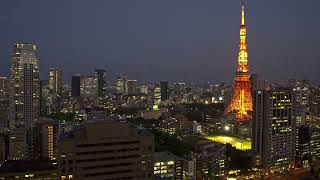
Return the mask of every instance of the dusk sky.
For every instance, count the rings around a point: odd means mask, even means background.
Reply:
[[[148,80],[179,80],[212,81],[216,82],[227,81],[233,82],[238,49],[241,8],[241,0],[93,0],[61,0],[55,1],[33,0],[1,0],[0,13],[0,75],[6,75],[9,70],[11,52],[14,42],[26,42],[35,43],[38,47],[38,54],[42,79],[47,79],[47,73],[50,65],[60,65],[64,71],[64,78],[69,82],[73,73],[86,73],[93,72],[95,68],[106,68],[109,74],[113,76],[121,73],[128,74],[129,79]],[[289,78],[306,78],[319,83],[320,67],[320,0],[247,0],[246,5],[246,17],[250,71],[256,73],[268,80],[285,80]]]

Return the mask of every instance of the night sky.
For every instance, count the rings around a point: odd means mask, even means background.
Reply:
[[[14,42],[29,42],[37,44],[42,78],[46,80],[49,65],[61,65],[64,70],[65,79],[69,81],[72,74],[93,72],[94,68],[107,68],[109,74],[114,75],[124,73],[129,74],[129,79],[148,80],[179,80],[212,81],[217,82],[233,80],[238,50],[241,7],[241,0],[73,0],[46,1],[42,0],[2,0],[0,7],[0,75],[5,75],[9,72],[10,56]],[[291,78],[306,78],[319,83],[320,67],[320,0],[249,0],[246,7],[246,20],[248,35],[248,44],[250,71],[258,74],[263,78],[273,81]]]

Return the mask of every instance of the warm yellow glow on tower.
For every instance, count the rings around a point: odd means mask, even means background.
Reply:
[[[250,79],[248,64],[248,55],[246,41],[246,36],[245,15],[245,11],[244,0],[242,0],[242,13],[240,31],[240,41],[238,57],[238,63],[236,75],[235,80],[234,90],[232,99],[227,109],[227,112],[230,112],[235,114],[237,119],[237,121],[243,121],[248,120],[251,118],[252,106],[252,99],[250,86],[250,82],[249,77]]]

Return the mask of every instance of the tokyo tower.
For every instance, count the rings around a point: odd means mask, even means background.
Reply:
[[[252,109],[252,98],[250,86],[250,77],[248,65],[248,55],[246,41],[246,34],[245,17],[245,13],[244,0],[242,0],[242,13],[240,29],[240,41],[238,57],[238,61],[234,87],[233,91],[233,95],[229,105],[226,111],[229,113],[234,113],[238,122],[248,121],[251,117]]]

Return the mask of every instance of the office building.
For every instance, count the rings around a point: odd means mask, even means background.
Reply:
[[[16,126],[22,125],[27,127],[31,127],[34,122],[39,118],[40,114],[40,92],[39,65],[38,60],[36,54],[36,45],[30,44],[15,44],[13,50],[11,62],[10,75],[10,88],[9,92],[10,100],[10,111],[9,116],[10,124],[10,128],[14,128]]]
[[[310,104],[309,105],[310,99],[309,100],[310,94],[310,86],[308,81],[304,80],[295,80],[291,79],[293,80],[289,80],[289,84],[293,91],[294,107],[295,114],[296,126],[298,127],[302,125],[305,125],[309,114],[309,110]]]
[[[296,166],[299,167],[307,167],[308,165],[308,160],[311,154],[310,153],[310,147],[311,133],[311,129],[307,126],[303,125],[297,128],[296,147]]]
[[[292,91],[287,89],[274,89],[276,90],[264,91],[257,90],[254,94],[254,104],[252,128],[252,142],[253,150],[256,154],[259,160],[259,163],[262,168],[269,168],[272,170],[280,170],[287,169],[295,159],[295,145],[296,129],[294,117],[293,100]]]
[[[310,88],[310,113],[315,114],[320,114],[320,87],[312,87],[314,88]]]
[[[8,84],[8,79],[5,77],[0,77],[0,100],[7,99],[8,99],[8,86],[9,82]]]
[[[182,96],[185,92],[186,85],[187,84],[183,83],[179,82],[181,83],[175,83],[174,86],[174,94],[177,96]]]
[[[59,122],[55,120],[47,119],[40,119],[42,120],[36,123],[34,128],[33,129],[33,140],[34,144],[33,149],[33,159],[41,159],[52,160],[56,159],[57,155],[57,141],[59,130]]]
[[[62,95],[63,87],[62,70],[62,68],[58,67],[56,68],[52,67],[50,68],[49,69],[49,76],[48,87],[51,92],[57,94],[61,96]]]
[[[5,138],[2,136],[0,136],[0,166],[5,162],[6,158],[6,147]]]
[[[141,85],[140,88],[140,93],[144,94],[148,94],[148,85]]]
[[[80,74],[76,74],[72,76],[72,79],[71,92],[72,97],[76,98],[80,96],[80,88],[81,80],[81,76]]]
[[[158,84],[156,85],[155,85],[153,93],[153,104],[155,105],[159,105],[161,101],[161,88],[159,84]]]
[[[7,99],[3,99],[1,100],[0,98],[0,133],[6,133],[9,128],[9,118],[8,120],[9,112],[9,100]]]
[[[305,168],[311,165],[309,164],[320,159],[320,129],[318,128],[310,127],[306,125],[303,125],[298,128],[297,132],[296,147],[296,166]]]
[[[319,160],[320,158],[320,129],[318,128],[311,128],[310,146],[310,151],[311,157],[313,161],[315,160]]]
[[[98,84],[98,96],[100,97],[104,97],[106,95],[107,81],[107,77],[106,70],[102,69],[95,69],[95,74],[97,78]]]
[[[4,163],[0,168],[0,179],[11,179],[24,180],[28,179],[33,180],[37,179],[38,180],[49,180],[58,179],[57,166],[57,164],[51,161],[45,160],[9,160]]]
[[[161,94],[161,101],[164,101],[169,99],[169,92],[168,81],[162,81],[160,82]]]
[[[183,169],[184,159],[180,158],[181,157],[176,156],[170,152],[166,151],[162,151],[164,152],[155,152],[153,156],[154,162],[153,164],[154,166],[153,170],[154,174],[154,179],[156,180],[160,180],[164,179],[169,180],[182,180],[183,178]]]
[[[137,80],[128,80],[128,95],[132,95],[137,94]]]
[[[98,78],[94,75],[83,75],[82,77],[81,75],[80,89],[80,93],[81,97],[84,97],[89,98],[87,97],[93,98],[98,96]]]
[[[117,92],[125,95],[128,94],[128,77],[126,75],[122,75],[117,78],[116,86]]]
[[[61,135],[58,147],[60,153],[58,157],[59,172],[62,179],[71,176],[76,179],[93,179],[138,179],[153,179],[153,171],[152,154],[154,150],[154,138],[152,134],[144,131],[138,130],[130,124],[126,122],[120,122],[110,120],[112,121],[103,121],[89,122],[69,133]]]
[[[12,160],[19,160],[28,159],[29,157],[29,149],[27,137],[27,129],[24,127],[17,127],[10,131],[9,138],[9,159]]]

